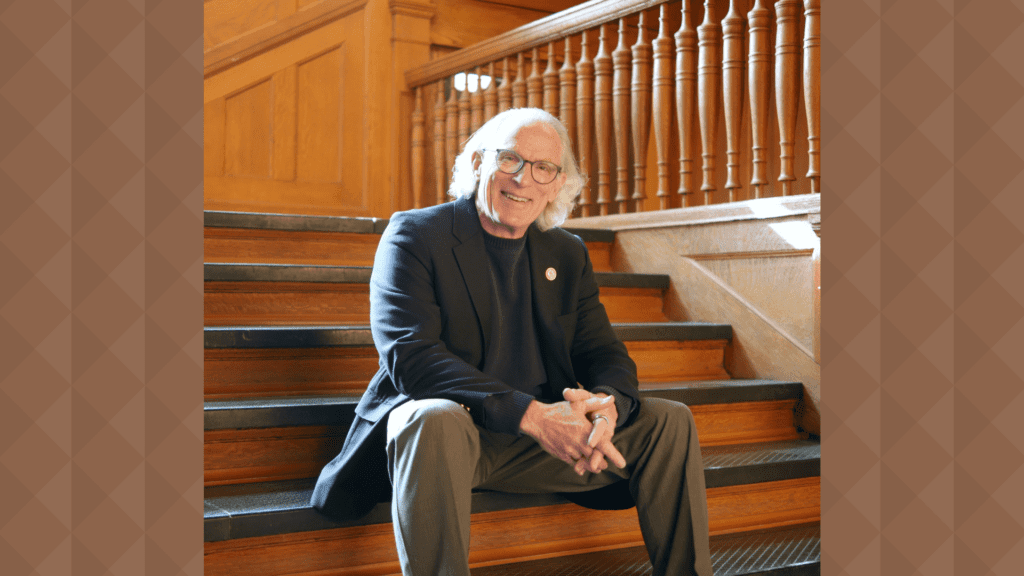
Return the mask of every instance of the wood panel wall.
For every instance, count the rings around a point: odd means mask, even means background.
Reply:
[[[514,0],[491,2],[472,0],[208,0],[204,1],[204,208],[218,210],[383,217],[412,207],[409,152],[410,118],[414,103],[404,83],[404,70],[428,62],[433,55],[449,52],[579,3],[573,0]]]

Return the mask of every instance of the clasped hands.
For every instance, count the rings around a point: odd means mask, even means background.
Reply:
[[[522,431],[535,439],[544,450],[573,467],[577,474],[581,475],[585,472],[599,473],[608,467],[608,461],[622,469],[626,464],[625,459],[611,442],[618,416],[613,397],[602,393],[596,395],[582,389],[566,388],[563,392],[564,401],[551,404],[532,402],[524,415],[520,426]]]

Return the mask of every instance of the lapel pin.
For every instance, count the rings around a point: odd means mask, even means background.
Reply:
[[[554,281],[557,275],[556,271],[554,268],[550,267],[546,269],[545,276],[549,281]]]

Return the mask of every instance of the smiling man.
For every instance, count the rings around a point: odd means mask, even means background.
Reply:
[[[455,162],[449,204],[394,214],[378,246],[371,281],[371,326],[381,365],[356,409],[356,416],[340,454],[323,469],[312,497],[313,506],[328,516],[351,519],[390,498],[398,554],[404,575],[468,575],[472,489],[527,493],[559,492],[586,505],[608,508],[634,504],[655,575],[711,575],[704,479],[695,425],[688,407],[671,401],[639,398],[635,365],[614,333],[602,304],[586,247],[579,238],[557,227],[570,213],[583,183],[563,124],[539,109],[512,109],[493,117],[470,138]]]

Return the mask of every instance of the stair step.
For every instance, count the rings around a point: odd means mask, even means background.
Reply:
[[[352,325],[348,326],[238,326],[204,327],[204,348],[311,348],[349,346],[374,346],[369,325]],[[698,322],[664,322],[660,323],[616,323],[611,326],[621,341],[705,341],[730,340],[732,333],[730,325]]]
[[[378,359],[368,325],[344,326],[218,326],[204,328],[204,393],[207,398],[345,393],[361,394],[378,368]],[[716,324],[667,322],[663,323],[621,323],[612,325],[637,365],[639,380],[652,387],[682,380],[709,380],[730,378],[724,367],[725,348],[731,336],[731,326]]]
[[[261,263],[343,265],[370,266],[381,234],[388,224],[385,219],[215,211],[204,211],[204,262],[248,262],[257,261]],[[594,271],[611,271],[610,260],[614,231],[580,229],[571,231],[586,241]]]
[[[817,576],[820,572],[820,525],[814,524],[712,538],[710,544],[713,569],[716,576]],[[472,568],[472,576],[577,576],[583,574],[590,576],[649,576],[652,572],[646,549],[641,546],[594,551],[552,558]]]
[[[204,484],[209,486],[315,477],[324,465],[338,453],[353,419],[359,395],[243,399],[207,401],[204,405]],[[711,452],[715,468],[737,468],[748,465],[739,459],[745,453],[746,447],[735,448],[741,456],[731,456],[731,445],[758,442],[759,450],[771,448],[766,442],[795,440],[798,436],[793,424],[793,409],[802,392],[800,385],[793,383],[768,384],[763,381],[723,381],[718,383],[699,383],[691,389],[681,382],[680,388],[640,391],[643,396],[668,398],[689,404],[695,419],[702,447]],[[771,455],[785,466],[802,459],[801,453],[791,453],[792,446],[785,445]],[[755,461],[748,464],[755,474],[772,463]],[[725,403],[699,403],[712,399],[716,391]],[[780,471],[778,479],[789,477]]]
[[[254,537],[302,531],[391,523],[389,503],[378,504],[367,517],[354,521],[333,522],[315,512],[309,505],[314,479],[295,480],[210,487],[205,488],[204,538],[209,541]],[[702,448],[705,461],[705,477],[710,489],[810,478],[820,475],[820,444],[809,440],[732,446],[728,449]],[[525,495],[490,492],[475,492],[473,498],[473,514],[569,503],[563,497],[551,494]]]
[[[206,326],[233,325],[340,324],[369,322],[369,282],[372,268],[368,266],[348,266],[271,264],[206,263],[204,267],[204,317]],[[595,274],[602,300],[612,322],[667,322],[663,310],[663,295],[669,281],[667,275],[602,272]]]

